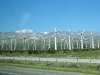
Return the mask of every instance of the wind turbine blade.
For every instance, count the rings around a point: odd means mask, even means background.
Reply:
[[[68,27],[68,31],[70,34],[70,29]]]
[[[54,30],[56,33],[56,28],[54,26]]]
[[[82,32],[82,35],[85,31],[85,28]]]

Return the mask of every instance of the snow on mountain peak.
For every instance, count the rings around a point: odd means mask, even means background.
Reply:
[[[24,29],[20,30],[17,30],[16,33],[30,33],[34,32],[30,29]]]

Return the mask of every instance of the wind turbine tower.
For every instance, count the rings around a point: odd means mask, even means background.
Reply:
[[[26,43],[26,38],[24,36],[23,41],[23,50],[26,50],[26,46],[25,41]]]
[[[99,41],[100,42],[98,39],[98,48],[100,48],[99,43],[100,45]]]
[[[70,30],[68,28],[69,33],[68,38],[69,43],[68,41],[69,46],[69,50],[71,50],[71,45],[70,34]]]
[[[92,38],[91,37],[92,41],[92,49],[94,49],[94,38],[92,33],[91,32]]]
[[[83,49],[83,35],[84,31],[82,31],[81,34],[81,49]]]
[[[57,32],[55,27],[55,50],[57,50],[57,36],[56,38]]]
[[[50,36],[49,39],[49,44],[48,49],[50,49]]]
[[[11,36],[9,36],[9,37],[11,41],[10,44],[11,42],[10,46],[12,52],[13,47],[12,49],[13,38],[15,35]]]
[[[2,48],[1,49],[5,48],[4,47],[4,40],[2,40]]]

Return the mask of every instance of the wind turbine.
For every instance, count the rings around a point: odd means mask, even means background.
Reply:
[[[5,40],[4,39],[5,47],[4,46],[5,50],[8,50],[8,42],[9,41]]]
[[[77,39],[76,43],[77,41],[77,49],[79,49],[79,43]]]
[[[34,42],[30,42],[32,43],[32,50],[34,50]]]
[[[61,49],[62,51],[62,47],[63,39],[61,39]]]
[[[33,50],[36,50],[37,49],[36,42],[36,41],[38,38],[37,39],[35,36],[30,38],[30,39],[33,39],[33,42],[30,43],[33,43]]]
[[[46,40],[45,42],[46,37],[43,37],[43,48],[45,51],[45,44]]]
[[[34,47],[35,51],[37,48],[36,43],[36,39],[37,39],[34,35]]]
[[[79,49],[79,40],[78,39],[74,40],[76,41],[76,49]]]
[[[81,49],[83,49],[83,36],[84,30],[80,33],[76,33],[81,36],[81,41],[80,39],[81,45]]]
[[[3,51],[4,48],[5,38],[3,34],[1,41],[1,48]]]
[[[64,51],[66,48],[66,38],[62,39],[64,40]]]
[[[86,42],[86,50],[88,48],[87,43],[87,39]]]
[[[66,45],[66,49],[68,49],[68,42],[69,41],[65,40]]]
[[[43,36],[41,36],[41,37],[43,41],[43,50],[46,50],[46,40],[48,32],[43,32]],[[49,42],[50,44],[50,39]]]
[[[2,45],[1,49],[3,50],[4,46],[4,40],[2,40]]]
[[[84,29],[81,33],[81,49],[83,49],[83,37]]]
[[[68,38],[69,50],[71,50],[71,39],[70,34],[70,30],[68,29],[69,34],[68,37]]]
[[[6,39],[5,43],[6,41],[6,50],[8,50],[7,45],[8,43]]]
[[[81,38],[81,49],[83,49],[83,36],[84,30],[80,33],[76,33],[79,34],[80,34]]]
[[[100,47],[100,40],[98,40],[98,50]]]
[[[11,43],[10,46],[12,52],[12,41],[13,43],[12,39],[13,39],[15,35],[11,36],[9,36],[9,37],[11,41]]]
[[[7,50],[7,40],[2,40],[2,48],[1,46],[2,50]]]
[[[92,32],[91,31],[91,35],[92,45],[92,49],[94,49],[94,37]]]
[[[21,38],[23,39],[23,50],[26,50],[26,44],[25,46],[26,38],[25,37]]]
[[[30,47],[29,42],[30,39],[28,39],[24,42],[28,42],[25,44],[27,44],[27,48],[25,49],[29,50]]]
[[[36,38],[36,36],[35,36],[30,39],[33,39],[33,42],[30,43],[33,43],[33,50],[36,50],[37,48],[36,40],[39,38]]]
[[[72,49],[74,49],[74,39],[72,37],[71,41],[72,39],[71,48]]]
[[[13,41],[15,41],[14,44],[14,50],[16,50],[16,39]]]
[[[51,45],[50,47],[51,41],[49,36],[49,40],[48,49],[50,49]]]
[[[88,39],[89,38],[85,39],[85,43],[86,45],[85,46],[87,50],[88,46]]]
[[[56,28],[54,28],[55,32],[55,50],[57,50],[57,36],[56,38],[57,34]]]

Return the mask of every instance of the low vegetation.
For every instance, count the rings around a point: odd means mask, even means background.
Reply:
[[[67,50],[61,50],[63,51],[59,50],[55,51],[56,50],[33,50],[35,51],[30,50],[24,51],[20,50],[12,51],[8,51],[4,50],[0,51],[0,55],[3,56],[27,56],[40,57],[59,57],[57,58],[62,57],[73,57],[86,58],[100,58],[100,50],[94,50],[96,49],[93,50],[86,49],[82,50],[69,50],[71,51]]]

